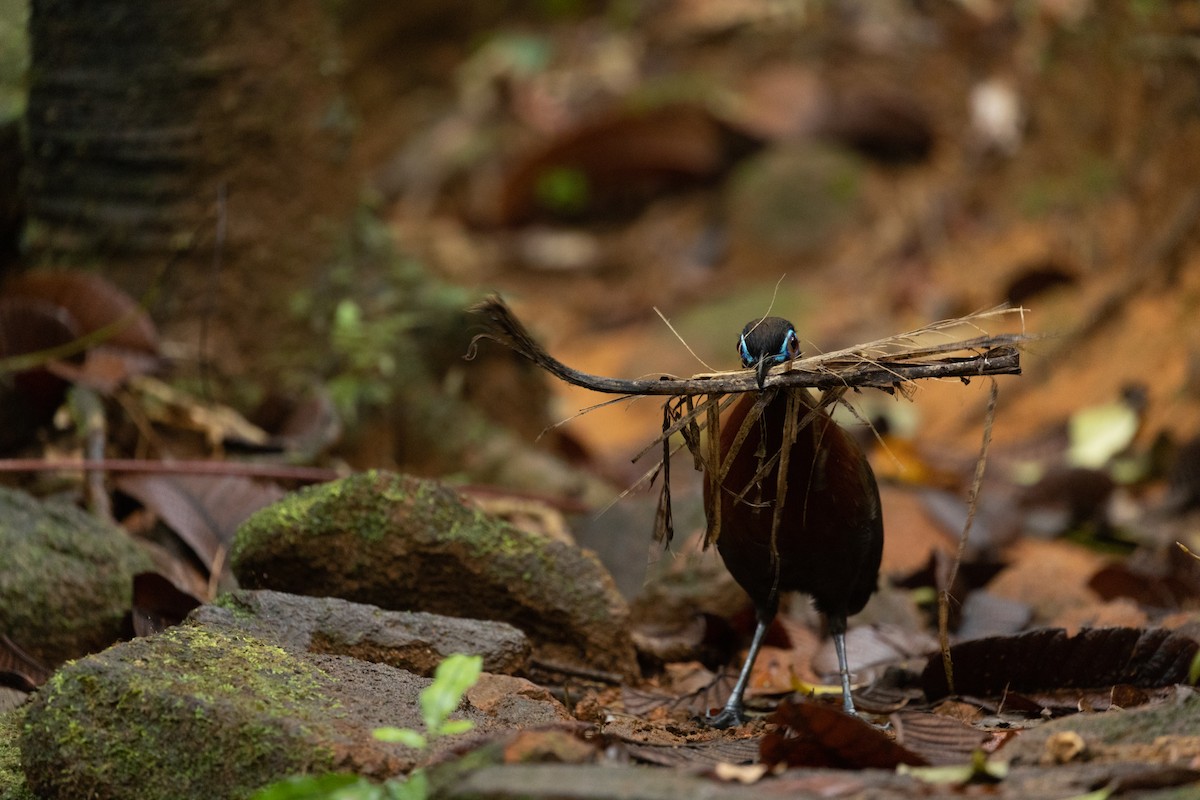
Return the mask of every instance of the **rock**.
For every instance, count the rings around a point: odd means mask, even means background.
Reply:
[[[279,644],[290,651],[344,655],[370,662],[382,663],[429,677],[440,662],[455,652],[482,656],[484,672],[506,674],[524,672],[530,652],[529,641],[521,631],[503,622],[462,619],[420,612],[396,612],[335,598],[317,598],[264,590],[237,590],[193,611],[189,617],[191,623],[228,630],[238,629],[256,637]]]
[[[191,622],[158,635],[127,642],[62,667],[40,691],[29,708],[21,745],[22,763],[29,785],[38,796],[50,800],[85,797],[148,800],[185,797],[242,798],[264,784],[297,772],[349,771],[375,779],[401,774],[475,738],[489,737],[518,726],[540,725],[567,719],[567,711],[554,700],[523,704],[519,714],[508,708],[486,713],[467,701],[453,716],[474,722],[474,733],[435,739],[424,752],[374,739],[372,730],[385,724],[422,730],[418,695],[431,681],[403,670],[336,655],[298,654],[243,633],[230,633]]]
[[[395,610],[418,610],[460,617],[508,621],[523,630],[532,639],[535,659],[542,663],[632,677],[637,670],[628,622],[628,609],[608,574],[590,552],[509,526],[467,505],[453,491],[437,483],[408,476],[372,471],[301,491],[254,515],[240,527],[231,555],[231,566],[243,587],[273,589],[301,594],[334,596]]]
[[[1167,701],[1137,708],[1091,714],[1076,714],[1050,721],[1023,732],[1012,745],[1004,748],[1003,755],[1017,765],[1037,764],[1046,761],[1048,741],[1067,732],[1079,737],[1086,747],[1086,760],[1146,762],[1151,751],[1163,754],[1174,753],[1174,757],[1168,760],[1181,764],[1200,760],[1200,737],[1196,737],[1197,721],[1200,717],[1200,694],[1190,687],[1179,686]]]
[[[329,676],[285,651],[246,636],[237,637],[191,628],[176,628],[154,637],[135,640],[62,667],[41,690],[30,707],[22,743],[22,762],[31,787],[44,797],[194,797],[200,786],[207,797],[243,796],[262,783],[302,770],[329,770],[336,762],[333,748],[319,744],[333,740],[345,745],[334,727],[330,694],[335,688]]]
[[[120,638],[132,598],[132,578],[136,573],[154,569],[151,560],[127,534],[119,528],[65,503],[41,502],[22,492],[0,487],[0,628],[20,647],[47,666],[101,650]]]
[[[465,699],[471,706],[517,728],[529,727],[534,719],[542,719],[545,723],[545,708],[560,705],[547,689],[523,678],[504,675],[484,674],[479,681],[466,692]],[[564,707],[560,720],[565,721],[573,720]]]

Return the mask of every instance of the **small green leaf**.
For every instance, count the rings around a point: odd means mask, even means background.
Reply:
[[[430,792],[428,780],[423,770],[419,769],[412,772],[405,781],[394,780],[387,783],[388,797],[392,800],[426,800]]]
[[[391,743],[399,743],[415,749],[424,749],[428,744],[426,736],[412,729],[400,728],[388,726],[374,729],[373,736],[380,741]]]
[[[448,717],[459,705],[465,692],[476,683],[482,671],[482,657],[459,654],[453,654],[440,663],[435,672],[433,683],[420,693],[420,702],[423,718],[429,734],[436,735]]]
[[[437,734],[442,735],[456,735],[465,733],[475,728],[474,722],[467,720],[447,720],[441,727]]]

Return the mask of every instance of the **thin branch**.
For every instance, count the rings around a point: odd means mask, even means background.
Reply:
[[[1021,374],[1020,353],[1017,346],[1030,338],[1024,334],[1004,334],[929,346],[911,344],[921,337],[1002,314],[1019,313],[1021,309],[996,309],[960,319],[943,321],[912,332],[843,350],[795,361],[790,371],[768,375],[766,386],[828,389],[836,387],[894,389],[909,381],[933,378],[969,378],[986,375]],[[601,393],[629,395],[685,396],[741,393],[759,390],[751,369],[696,375],[687,379],[665,374],[657,378],[621,379],[592,375],[566,365],[549,355],[533,338],[500,298],[493,295],[474,308],[487,321],[488,331],[475,337],[466,358],[473,358],[478,339],[493,339],[516,351],[559,379]],[[875,356],[890,349],[896,352]],[[957,352],[972,355],[952,356]]]
[[[0,459],[0,473],[11,472],[87,471],[92,470],[112,472],[132,473],[203,475],[228,475],[280,480],[294,480],[309,483],[328,482],[341,476],[337,471],[324,468],[222,461],[202,460],[159,461],[132,459],[52,460],[30,458],[26,459]]]
[[[944,670],[950,692],[954,693],[953,667],[950,654],[949,633],[949,613],[950,593],[957,578],[957,574],[965,554],[969,536],[975,519],[979,494],[984,476],[991,441],[999,390],[997,382],[992,379],[986,412],[981,446],[971,486],[968,494],[967,517],[958,545],[956,555],[944,585],[938,596],[938,621],[939,639]]]

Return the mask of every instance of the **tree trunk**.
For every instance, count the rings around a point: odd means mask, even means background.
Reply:
[[[27,115],[26,244],[31,264],[93,265],[137,295],[158,288],[155,316],[183,324],[211,311],[214,330],[229,330],[233,339],[224,343],[240,352],[264,344],[264,332],[283,335],[288,325],[287,302],[293,290],[307,283],[329,255],[331,242],[356,201],[359,179],[351,161],[351,121],[343,98],[336,21],[323,0],[175,0],[160,4],[138,0],[32,0],[30,17],[31,69]],[[227,223],[217,274],[213,269],[219,207]]]

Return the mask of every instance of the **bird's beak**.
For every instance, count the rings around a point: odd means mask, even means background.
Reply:
[[[764,388],[765,381],[769,370],[771,366],[771,362],[768,358],[764,357],[757,362],[755,369],[756,375],[756,381],[760,390]]]

